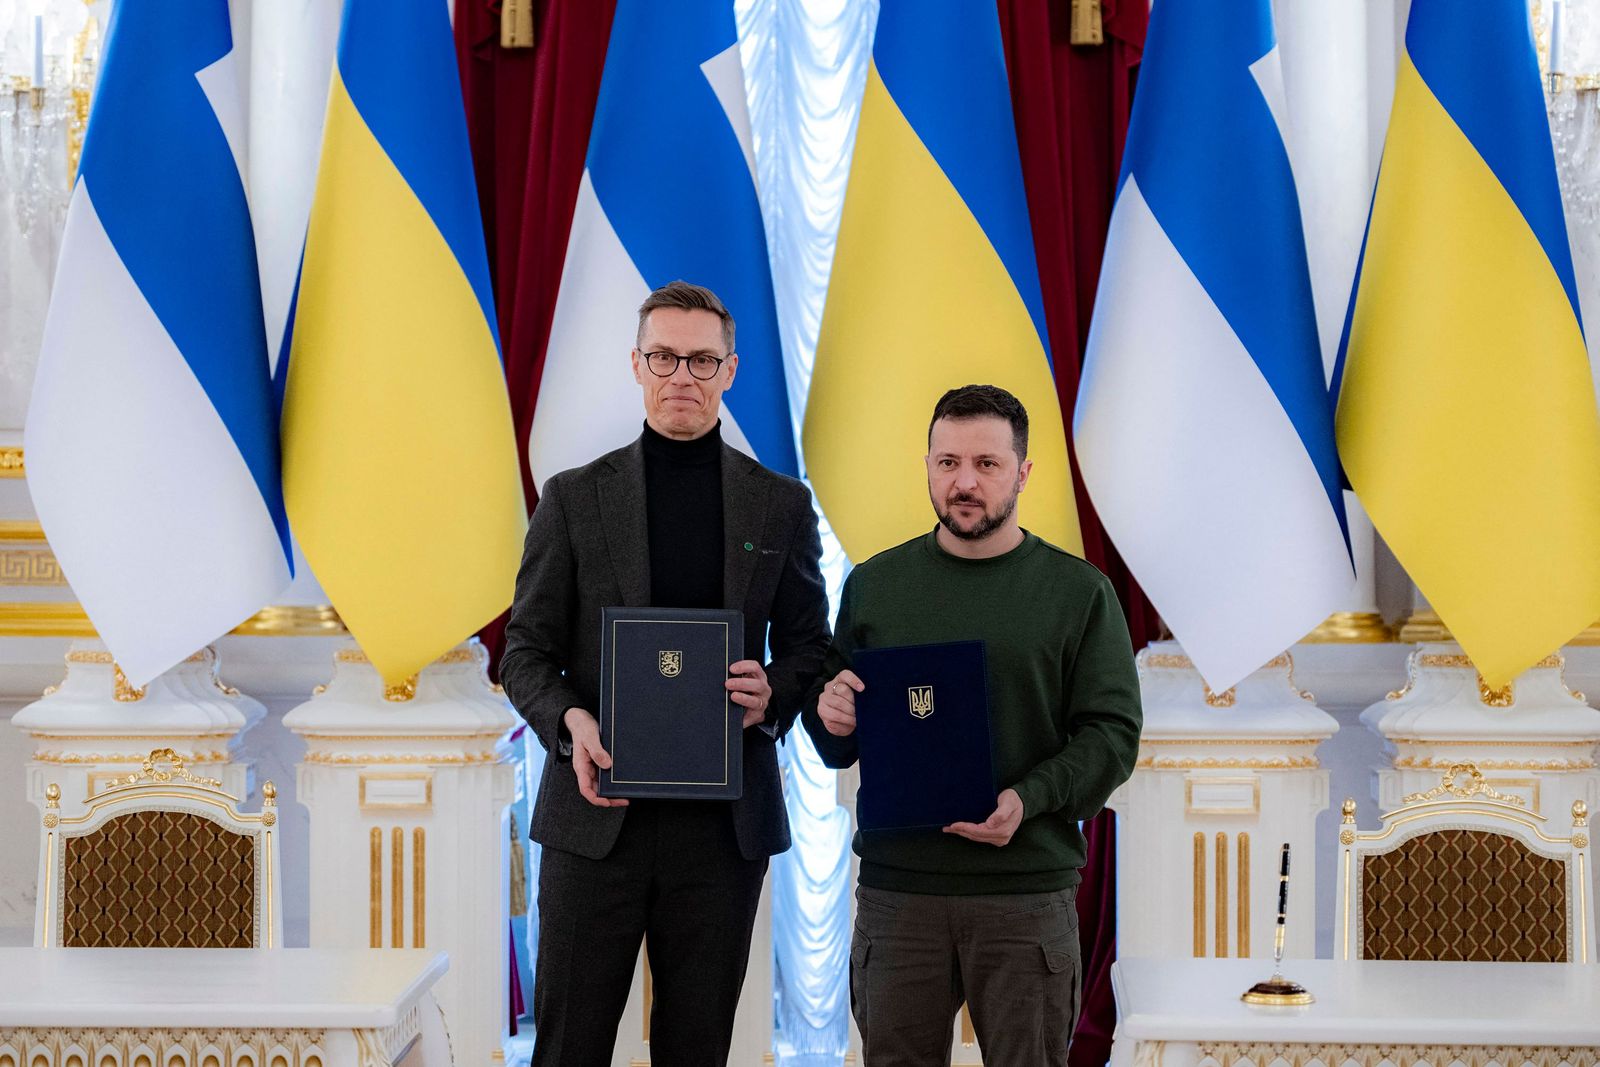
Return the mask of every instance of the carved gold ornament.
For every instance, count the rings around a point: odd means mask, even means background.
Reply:
[[[1589,845],[1589,840],[1587,835],[1583,833],[1578,833],[1573,835],[1573,846],[1580,849],[1585,848]]]
[[[21,478],[25,476],[25,466],[24,453],[21,447],[0,447],[0,478]]]
[[[123,703],[137,702],[143,700],[147,693],[147,686],[134,687],[130,685],[122,669],[114,664],[114,687],[113,696],[115,701]]]
[[[140,772],[129,774],[108,784],[103,792],[108,792],[141,784],[180,782],[202,787],[220,789],[223,783],[218,779],[195,775],[186,768],[184,758],[171,748],[154,749],[144,758]],[[167,765],[171,770],[161,769],[161,764]]]
[[[383,696],[386,702],[407,702],[415,698],[417,690],[417,674],[412,674],[401,682],[393,685],[385,684]]]
[[[1247,1043],[1199,1042],[1197,1067],[1262,1067],[1280,1062],[1285,1067],[1380,1067],[1402,1063],[1410,1067],[1448,1067],[1458,1064],[1468,1067],[1594,1067],[1600,1063],[1600,1051],[1592,1047],[1390,1044],[1350,1042],[1334,1044],[1291,1043]],[[1148,1045],[1141,1042],[1134,1061]]]
[[[1440,784],[1427,791],[1407,795],[1402,798],[1402,803],[1406,804],[1429,801],[1448,794],[1460,799],[1465,799],[1478,796],[1522,807],[1526,807],[1526,801],[1522,796],[1504,794],[1488,785],[1484,775],[1474,763],[1454,763],[1446,772]],[[1465,781],[1458,784],[1458,777],[1464,777]]]
[[[1214,692],[1207,683],[1203,683],[1204,701],[1206,705],[1216,708],[1224,708],[1233,707],[1237,701],[1236,687],[1231,687],[1219,694]]]
[[[1588,825],[1588,808],[1586,802],[1581,799],[1573,801],[1572,812],[1574,826],[1584,827]]]
[[[1353,844],[1356,838],[1355,832],[1349,829],[1343,829],[1339,837],[1341,844],[1348,845]]]

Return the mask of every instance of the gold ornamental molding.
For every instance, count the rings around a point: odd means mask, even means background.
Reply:
[[[68,583],[53,553],[44,548],[8,549],[0,548],[0,586],[23,587],[65,587]]]
[[[374,753],[308,752],[303,759],[303,763],[330,765],[399,764],[469,765],[495,762],[498,758],[494,750],[462,753],[432,753],[424,754],[402,753]]]
[[[1402,797],[1402,804],[1422,803],[1447,795],[1462,799],[1478,796],[1518,806],[1526,806],[1526,801],[1521,796],[1504,794],[1493,788],[1474,763],[1456,762],[1448,768],[1440,784],[1426,791],[1409,794]]]
[[[25,478],[25,471],[24,453],[21,447],[8,446],[0,448],[0,478]]]
[[[76,602],[52,601],[48,602],[0,602],[0,637],[93,638],[98,635],[82,606]],[[339,636],[349,633],[331,605],[307,606],[289,605],[264,608],[232,630],[233,635],[281,637]]]
[[[0,542],[44,543],[46,539],[41,524],[32,520],[0,520]]]
[[[1281,1062],[1288,1067],[1382,1067],[1386,1064],[1403,1063],[1420,1067],[1448,1067],[1455,1063],[1477,1067],[1494,1064],[1511,1067],[1595,1067],[1600,1063],[1600,1048],[1592,1047],[1387,1044],[1235,1043],[1199,1042],[1197,1063],[1205,1067],[1250,1067]]]

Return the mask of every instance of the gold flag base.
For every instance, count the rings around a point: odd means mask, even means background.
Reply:
[[[1368,612],[1336,612],[1301,639],[1301,643],[1386,643],[1394,640],[1394,630],[1384,622],[1380,614]]]
[[[1270,979],[1257,983],[1240,996],[1241,1001],[1250,1004],[1268,1006],[1294,1006],[1314,1003],[1314,996],[1302,986],[1275,973]]]

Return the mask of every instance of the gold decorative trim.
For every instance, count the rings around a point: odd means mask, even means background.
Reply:
[[[115,661],[113,655],[106,651],[90,651],[74,650],[67,653],[65,657],[65,663],[72,664],[113,665]]]
[[[1477,676],[1478,693],[1480,702],[1486,706],[1496,708],[1507,708],[1513,706],[1515,702],[1514,683],[1508,683],[1501,687],[1493,687],[1488,684],[1480,672]]]
[[[1190,670],[1195,669],[1192,660],[1186,655],[1162,654],[1149,654],[1142,659],[1142,665],[1154,669],[1179,669]]]
[[[1564,771],[1593,769],[1596,765],[1594,759],[1567,759],[1558,758],[1549,760],[1480,759],[1475,761],[1480,768],[1492,770]],[[1393,765],[1395,769],[1447,770],[1458,761],[1448,758],[1408,756],[1394,760]]]
[[[417,674],[412,674],[398,684],[385,684],[383,696],[385,701],[394,702],[409,702],[415,698],[417,691]]]
[[[46,741],[85,742],[89,741],[102,742],[148,742],[154,737],[161,737],[166,735],[63,734],[56,733],[29,732],[29,736],[35,740]],[[205,741],[225,742],[233,738],[234,734],[227,732],[213,732],[188,736],[184,739],[195,742]],[[186,762],[197,762],[191,757],[185,756]],[[139,760],[145,758],[140,755]]]
[[[391,835],[391,931],[392,947],[401,948],[404,944],[404,834],[400,826],[394,826]]]
[[[147,757],[141,753],[79,753],[75,752],[59,753],[35,752],[31,758],[34,762],[58,765],[74,765],[108,763],[121,763],[140,764]],[[228,762],[229,756],[222,751],[203,752],[195,751],[185,755],[185,762],[193,765]]]
[[[476,656],[471,648],[452,648],[431,661],[429,665],[448,665],[476,662]],[[335,662],[362,665],[370,664],[370,659],[364,650],[358,648],[343,648],[335,651]]]
[[[123,703],[131,703],[143,700],[147,694],[147,686],[133,687],[129,682],[121,667],[114,664],[113,691],[113,697],[116,702]]]
[[[386,811],[404,810],[425,812],[433,809],[433,775],[431,771],[409,772],[361,774],[358,778],[358,806],[364,813],[370,809],[379,809]],[[368,785],[369,781],[412,781],[423,782],[424,794],[421,803],[377,803],[368,799]]]
[[[498,761],[498,754],[492,750],[481,752],[416,754],[412,753],[384,753],[378,754],[356,753],[308,752],[303,759],[303,763],[327,765],[353,765],[364,764],[379,765],[402,764],[449,765],[491,763]]]
[[[158,783],[165,784],[176,782],[220,790],[223,784],[219,779],[197,776],[187,770],[184,758],[170,747],[151,750],[143,760],[140,772],[132,773],[107,785],[100,795],[142,784]],[[159,764],[167,764],[171,770],[161,770]],[[267,788],[272,788],[270,781]]]
[[[1310,644],[1323,643],[1387,643],[1394,640],[1394,629],[1385,622],[1380,614],[1372,612],[1338,612],[1331,615],[1308,634],[1300,639],[1300,643]]]
[[[1261,782],[1259,775],[1246,776],[1189,776],[1185,778],[1184,787],[1185,815],[1258,815],[1260,810]],[[1194,788],[1196,784],[1209,785],[1248,785],[1253,788],[1249,807],[1210,805],[1197,807],[1194,801]]]
[[[48,548],[0,549],[0,586],[38,588],[62,588],[67,586],[67,581],[54,554]]]
[[[1157,746],[1198,745],[1240,745],[1259,746],[1265,744],[1276,746],[1299,745],[1315,746],[1321,744],[1327,738],[1219,738],[1201,737],[1179,738],[1155,738],[1141,737],[1140,745]]]
[[[1215,708],[1226,708],[1235,706],[1237,698],[1236,687],[1230,687],[1221,693],[1215,693],[1208,684],[1203,682],[1203,698],[1206,705]]]
[[[1518,806],[1526,807],[1526,800],[1520,796],[1503,794],[1490,786],[1477,766],[1472,763],[1459,762],[1451,765],[1438,785],[1427,791],[1402,796],[1402,804],[1425,803],[1447,794],[1462,799],[1478,796]],[[1465,776],[1466,780],[1463,784],[1457,784],[1457,776]]]
[[[1588,810],[1587,803],[1581,799],[1573,801],[1571,811],[1574,827],[1586,827],[1588,824]]]
[[[146,1027],[85,1029],[77,1027],[0,1028],[0,1048],[8,1049],[0,1063],[31,1067],[82,1067],[86,1064],[111,1065],[209,1063],[242,1065],[271,1063],[278,1067],[315,1067],[327,1064],[327,1030],[302,1028],[228,1028]],[[202,1057],[195,1055],[203,1049],[208,1053]]]
[[[1219,831],[1215,837],[1215,957],[1225,959],[1228,955],[1228,865],[1227,834]]]
[[[425,904],[426,862],[426,837],[424,828],[419,826],[413,829],[413,948],[424,948],[426,944],[426,908]]]
[[[370,948],[382,948],[382,830],[374,826],[370,832]]]
[[[7,446],[0,448],[0,478],[24,478],[26,474],[24,451],[21,447]]]
[[[1318,769],[1321,765],[1315,757],[1295,757],[1247,758],[1243,759],[1217,758],[1153,757],[1141,757],[1136,763],[1136,769],[1155,770],[1222,769],[1283,770]]]
[[[303,733],[299,735],[308,742],[384,742],[389,741],[415,743],[428,742],[458,742],[466,740],[491,738],[498,739],[504,736],[507,730],[490,730],[459,734],[414,735],[410,734],[359,735],[351,734]]]
[[[0,602],[0,637],[96,638],[98,634],[80,603],[69,601],[45,601],[41,602]],[[283,637],[298,636],[338,636],[348,633],[341,621],[330,621],[331,607],[267,607],[229,631],[234,635]]]
[[[1238,858],[1237,895],[1237,932],[1238,954],[1240,958],[1248,958],[1250,954],[1250,836],[1248,832],[1240,832],[1237,836]]]
[[[1213,1067],[1251,1067],[1279,1062],[1296,1067],[1382,1067],[1386,1064],[1404,1064],[1408,1067],[1446,1067],[1460,1063],[1479,1065],[1497,1064],[1509,1067],[1537,1064],[1541,1067],[1596,1067],[1600,1062],[1600,1051],[1593,1047],[1562,1046],[1404,1045],[1355,1042],[1335,1043],[1220,1042],[1205,1041],[1197,1043],[1194,1062]],[[1150,1046],[1142,1041],[1134,1055],[1135,1063]]]
[[[1206,954],[1205,923],[1206,864],[1205,845],[1205,836],[1203,832],[1196,831],[1193,836],[1193,957],[1204,958]]]

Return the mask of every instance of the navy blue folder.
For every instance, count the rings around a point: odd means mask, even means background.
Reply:
[[[743,613],[728,610],[606,607],[602,616],[600,719],[601,742],[612,758],[612,768],[600,770],[598,792],[605,797],[737,800],[742,795],[743,707],[732,701],[725,687],[729,665],[743,658]]]
[[[995,810],[996,796],[990,738],[985,647],[982,641],[861,650],[853,655],[852,668],[866,686],[856,697],[858,746],[861,782],[857,798],[857,822],[862,831],[946,825],[958,821],[983,822]]]

